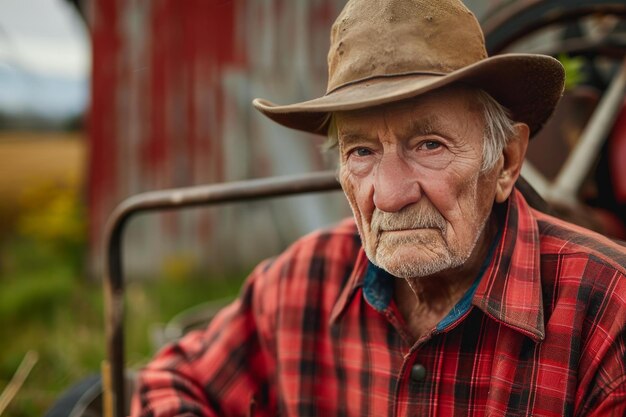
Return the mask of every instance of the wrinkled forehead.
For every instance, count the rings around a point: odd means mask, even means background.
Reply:
[[[367,135],[373,121],[383,119],[388,128],[399,133],[427,134],[444,126],[463,128],[469,123],[478,123],[482,125],[482,107],[478,99],[478,90],[468,86],[457,85],[434,91],[412,99],[370,108],[334,113],[333,119],[338,139],[345,139],[350,137]]]

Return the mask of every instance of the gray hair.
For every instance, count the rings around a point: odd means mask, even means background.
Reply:
[[[504,148],[515,133],[515,122],[511,119],[510,112],[490,95],[483,90],[477,89],[477,100],[483,111],[484,122],[483,143],[483,158],[481,170],[484,172],[488,171],[494,167],[502,154]]]
[[[481,169],[482,173],[488,171],[494,167],[502,153],[503,149],[515,133],[514,127],[515,123],[511,118],[509,111],[484,90],[476,89],[476,99],[482,110],[485,124],[484,128],[483,157]],[[338,145],[338,133],[335,114],[328,115],[329,127],[327,134],[327,139],[323,146],[324,150],[335,149]]]

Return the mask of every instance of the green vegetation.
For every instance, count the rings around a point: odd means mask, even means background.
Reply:
[[[82,260],[85,246],[83,209],[78,194],[70,190],[51,187],[43,199],[39,193],[32,193],[22,204],[14,235],[6,239],[0,249],[0,393],[5,388],[27,352],[31,350],[37,352],[39,360],[4,414],[17,417],[41,416],[68,387],[90,374],[98,373],[104,356],[104,335],[102,290],[100,283],[91,282],[84,277]],[[153,324],[166,322],[182,310],[208,300],[237,294],[243,275],[213,279],[195,274],[184,268],[164,268],[163,275],[154,280],[130,283],[127,288],[127,340],[128,364],[137,365],[154,353],[149,333]]]
[[[571,57],[565,54],[559,54],[558,59],[564,67],[566,76],[565,81],[565,90],[569,90],[585,82],[586,77],[584,71],[585,59],[581,57]]]
[[[34,350],[39,354],[39,361],[7,410],[7,415],[20,416],[30,416],[41,415],[65,387],[83,376],[96,370],[104,352],[101,326],[101,303],[97,287],[77,278],[72,272],[72,268],[61,261],[49,251],[30,241],[17,237],[6,243],[3,253],[4,268],[0,277],[0,321],[0,338],[3,342],[0,351],[0,390],[5,387],[27,351]]]

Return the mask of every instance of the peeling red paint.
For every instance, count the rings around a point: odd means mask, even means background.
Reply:
[[[94,50],[99,52],[93,54],[91,86],[92,96],[88,126],[90,141],[89,151],[90,162],[88,166],[89,187],[88,198],[88,204],[90,215],[89,234],[92,253],[92,257],[99,255],[98,251],[102,240],[103,225],[111,209],[115,203],[111,189],[115,188],[117,169],[117,160],[111,157],[116,151],[115,133],[116,127],[116,119],[111,117],[115,110],[115,91],[110,88],[117,84],[117,73],[114,66],[109,63],[115,62],[119,53],[121,41],[116,31],[111,31],[109,27],[116,25],[118,13],[117,3],[113,1],[94,2],[94,17],[91,27],[91,36]]]
[[[250,101],[254,96],[282,94],[289,99],[305,99],[297,94],[305,84],[314,92],[323,92],[326,79],[325,58],[331,21],[344,4],[343,0],[304,0],[300,3],[283,0],[93,0],[91,20],[94,58],[92,83],[93,99],[90,115],[91,158],[89,195],[91,243],[96,258],[101,246],[105,219],[117,203],[132,194],[149,190],[248,178],[253,175],[274,175],[283,173],[276,164],[289,163],[296,169],[321,169],[323,164],[314,144],[298,139],[298,147],[308,151],[281,157],[265,147],[277,140],[272,131],[258,131],[259,117],[251,108]],[[181,222],[180,215],[167,215],[161,223],[162,231],[148,231],[167,243],[190,229],[196,233],[199,242],[210,241],[229,225],[215,221],[213,214],[194,214],[196,220]],[[293,132],[282,130],[280,136],[294,136]],[[302,75],[299,68],[311,68]],[[297,68],[298,59],[306,60]],[[250,11],[263,11],[263,16]]]

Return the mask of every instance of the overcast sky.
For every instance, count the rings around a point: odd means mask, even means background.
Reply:
[[[0,65],[21,68],[42,75],[53,75],[76,78],[83,78],[87,76],[90,64],[88,36],[81,20],[70,4],[63,0],[0,0]]]
[[[85,110],[89,98],[90,46],[87,30],[80,17],[70,4],[63,0],[0,0],[0,112],[17,114],[30,113],[52,118],[63,118],[81,113]]]

